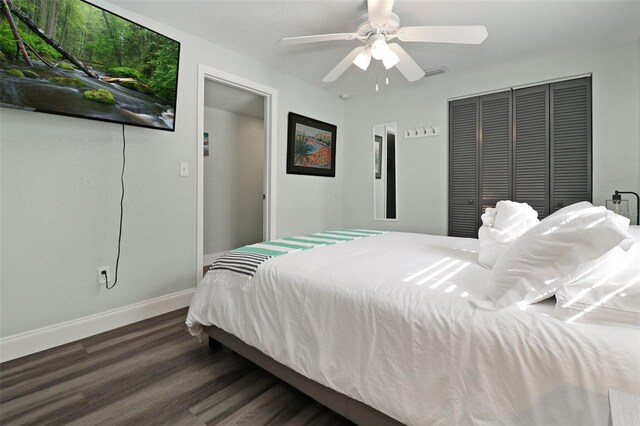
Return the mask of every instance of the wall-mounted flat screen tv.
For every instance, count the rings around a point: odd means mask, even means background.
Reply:
[[[173,131],[175,127],[175,116],[180,43],[151,30],[82,0],[0,0],[0,102],[3,107],[65,115]]]

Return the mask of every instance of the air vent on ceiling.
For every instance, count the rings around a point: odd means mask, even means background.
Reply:
[[[445,65],[437,67],[423,70],[425,73],[425,77],[430,77],[447,72],[450,70],[448,66]]]

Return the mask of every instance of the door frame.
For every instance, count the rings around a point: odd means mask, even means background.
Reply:
[[[396,217],[393,219],[386,218],[387,205],[386,176],[386,169],[382,172],[385,176],[385,187],[383,192],[384,198],[384,207],[383,209],[385,218],[376,218],[376,208],[377,204],[375,175],[374,177],[372,186],[373,188],[373,220],[376,221],[399,222],[398,187],[398,175],[397,171],[398,153],[398,121],[372,125],[372,141],[375,141],[376,132],[375,129],[379,127],[385,127],[383,138],[383,150],[386,150],[387,144],[387,135],[388,133],[387,128],[392,127],[395,129],[395,134],[396,138],[395,143],[396,169],[396,179],[395,183],[396,199]],[[373,168],[375,171],[375,156],[373,156]],[[383,170],[381,165],[381,171]]]
[[[265,130],[263,192],[264,196],[263,211],[263,240],[274,239],[276,234],[276,219],[277,137],[277,90],[268,86],[198,63],[197,123],[196,147],[197,187],[196,251],[196,285],[203,279],[204,211],[204,110],[205,86],[207,81],[218,83],[237,88],[260,96],[264,98],[264,124]]]

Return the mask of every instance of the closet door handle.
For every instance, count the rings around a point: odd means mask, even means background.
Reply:
[[[563,201],[559,201],[555,204],[559,207],[560,207],[564,205],[564,202]]]
[[[474,200],[473,199],[469,199],[468,202],[468,204],[472,205],[473,203],[474,205]]]

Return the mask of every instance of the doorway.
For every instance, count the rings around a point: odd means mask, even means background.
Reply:
[[[204,118],[204,129],[205,141],[203,165],[203,211],[204,215],[203,224],[204,238],[203,242],[204,270],[226,251],[239,247],[264,241],[263,212],[263,203],[264,187],[263,182],[265,137],[264,132],[264,97],[233,87],[212,81],[205,81]]]
[[[224,252],[240,246],[274,238],[275,232],[275,169],[276,101],[277,93],[274,89],[201,65],[199,67],[197,161],[198,174],[197,239],[197,283],[203,278],[205,266],[210,264]],[[208,146],[205,146],[205,134],[208,138]]]

